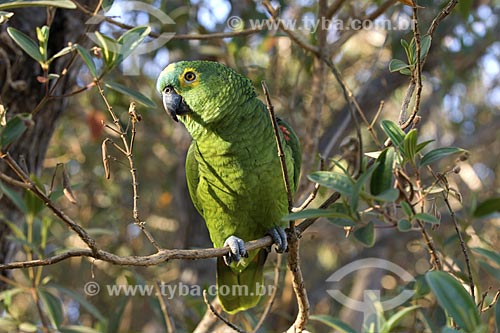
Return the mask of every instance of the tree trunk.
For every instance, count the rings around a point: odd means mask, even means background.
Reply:
[[[47,17],[54,17],[50,26],[50,33],[48,49],[48,56],[54,54],[72,42],[73,43],[85,41],[82,34],[85,30],[86,17],[76,10],[48,9],[44,7],[13,9],[14,15],[0,30],[0,103],[7,109],[7,120],[20,113],[31,113],[46,94],[46,85],[37,81],[37,76],[44,76],[40,65],[20,49],[7,34],[6,30],[7,26],[14,27],[29,35],[32,39],[36,40],[36,27],[40,27],[47,23]],[[13,143],[4,153],[9,153],[20,165],[25,167],[29,173],[37,176],[41,174],[46,151],[58,119],[65,107],[67,100],[63,98],[54,98],[44,104],[33,117],[34,125],[25,132],[20,139]],[[20,226],[24,223],[24,216],[5,195],[0,197],[0,264],[11,261],[16,252],[16,244],[8,237],[11,233],[9,228],[4,221],[10,221]],[[57,96],[70,92],[74,85],[78,66],[73,64],[67,74],[60,79],[52,95]],[[68,64],[72,55],[67,55],[52,62],[49,73],[61,74]],[[4,162],[0,159],[0,170],[10,173]],[[53,85],[56,81],[52,80],[49,85]]]

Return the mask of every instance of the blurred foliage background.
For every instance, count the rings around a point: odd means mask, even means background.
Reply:
[[[24,155],[28,168],[43,185],[50,186],[57,165],[63,162],[78,204],[71,204],[63,194],[62,176],[56,172],[54,193],[59,194],[56,204],[90,233],[101,248],[121,256],[151,254],[155,250],[135,224],[132,213],[133,197],[129,166],[124,155],[110,147],[111,179],[106,179],[101,156],[102,141],[108,137],[119,143],[118,136],[101,125],[113,122],[93,81],[92,72],[75,50],[59,58],[65,61],[73,57],[68,76],[59,83],[58,97],[45,102],[35,116],[33,110],[57,79],[45,81],[48,73],[62,74],[64,65],[55,60],[47,73],[12,42],[6,27],[15,27],[36,40],[36,27],[50,26],[49,42],[64,47],[71,41],[87,48],[104,83],[115,82],[128,88],[124,93],[105,86],[105,96],[124,125],[128,123],[129,103],[135,98],[142,121],[138,123],[133,153],[139,184],[138,210],[148,229],[163,248],[206,248],[211,246],[206,228],[191,203],[185,182],[184,158],[191,139],[182,126],[171,121],[163,110],[154,80],[167,64],[182,59],[203,59],[219,61],[250,77],[262,97],[260,81],[267,81],[276,112],[292,124],[302,143],[304,160],[301,187],[295,201],[300,204],[314,187],[305,175],[319,168],[319,157],[349,162],[355,127],[339,85],[326,66],[280,29],[256,28],[251,23],[270,17],[263,5],[252,1],[143,1],[149,9],[136,9],[126,0],[102,1],[108,21],[88,23],[97,5],[91,1],[69,2],[78,5],[73,9],[37,7],[1,8],[10,1],[0,3],[0,9],[15,14],[1,24],[0,57],[0,103],[7,108],[7,121],[17,112],[31,113],[35,122],[44,124],[33,137],[20,137],[24,140],[51,140],[37,155],[40,161],[30,161],[30,151]],[[474,217],[477,204],[499,196],[500,112],[500,3],[494,0],[461,1],[436,30],[424,69],[418,140],[434,140],[430,147],[454,146],[466,149],[470,158],[458,162],[452,157],[443,159],[435,169],[440,173],[459,165],[460,171],[447,176],[450,187],[456,195],[449,199],[468,247],[483,249],[469,252],[476,289],[476,303],[486,291],[484,307],[492,302],[500,281],[499,236],[500,221],[498,213]],[[209,286],[215,282],[215,260],[172,261],[153,267],[123,267],[96,260],[76,257],[44,268],[13,270],[2,276],[0,331],[13,332],[47,331],[43,326],[59,325],[61,332],[100,332],[165,332],[165,319],[157,297],[129,296],[112,297],[102,291],[94,297],[84,294],[84,283],[95,280],[102,286],[114,284],[179,284]],[[388,71],[391,59],[406,59],[400,39],[411,40],[412,8],[395,1],[299,1],[294,2],[272,1],[281,18],[297,24],[295,32],[334,61],[369,121],[374,120],[382,100],[384,104],[373,130],[383,137],[378,120],[387,119],[397,121],[410,76]],[[344,229],[322,218],[304,233],[301,242],[301,262],[313,314],[338,318],[359,332],[364,315],[341,305],[325,291],[334,287],[325,280],[336,270],[357,259],[374,257],[387,259],[404,268],[420,282],[430,268],[428,251],[419,232],[402,232],[394,227],[375,228],[375,244],[369,248],[347,235]],[[67,249],[85,247],[81,240],[46,209],[34,209],[25,193],[2,182],[2,262],[49,256]],[[152,31],[142,44],[153,43],[157,36],[165,33],[169,40],[140,55],[134,55],[107,69],[101,45],[87,37],[95,29],[114,40],[134,26],[149,25]],[[440,226],[428,228],[446,269],[466,280],[465,262],[449,211],[436,204]],[[351,275],[336,286],[351,297],[362,299],[364,290],[381,290],[384,297],[396,296],[405,285],[398,277],[383,270],[366,268]],[[418,303],[422,308],[404,317],[397,327],[406,332],[436,332],[446,321],[443,311],[424,287],[405,306]],[[283,331],[292,323],[296,310],[290,275],[283,264],[276,301],[260,332]],[[192,332],[207,311],[202,297],[179,296],[165,300],[176,332]],[[372,22],[390,22],[393,29],[311,29],[303,23],[322,18],[347,24],[353,19],[368,19]],[[423,35],[446,2],[419,0],[419,25]],[[265,305],[236,316],[233,321],[248,330],[255,326]],[[27,210],[15,218],[8,212],[20,209],[11,203],[16,194],[28,203]],[[366,127],[361,126],[365,152],[378,150]],[[488,332],[493,332],[495,318],[490,310],[480,316]],[[239,36],[205,39],[196,35],[242,32]],[[310,332],[323,332],[328,328],[314,319],[308,326]],[[330,192],[322,188],[312,206],[317,206]],[[268,263],[270,284],[276,258],[273,253]],[[56,119],[44,119],[40,114],[51,113],[51,107],[59,113]],[[167,14],[174,22],[160,22],[158,12]],[[224,332],[229,328],[220,325],[209,332]],[[56,26],[61,15],[67,15],[64,23]],[[32,296],[35,287],[42,291],[39,297]],[[15,107],[21,101],[29,106]]]

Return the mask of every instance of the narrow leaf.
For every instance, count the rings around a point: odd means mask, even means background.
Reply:
[[[7,31],[9,35],[28,55],[41,64],[45,61],[39,49],[39,45],[32,39],[28,36],[22,32],[12,27],[7,27]]]
[[[149,34],[151,32],[151,28],[148,26],[140,26],[129,30],[120,37],[117,40],[120,45],[120,49],[119,54],[116,60],[115,65],[119,64],[133,52],[142,42]]]
[[[334,190],[344,195],[352,195],[353,191],[353,183],[350,178],[346,175],[341,173],[326,171],[316,171],[307,176],[311,181],[319,184],[323,186]]]
[[[416,129],[412,129],[411,131],[406,134],[403,143],[403,152],[405,156],[404,157],[408,160],[414,165],[415,158],[417,147],[417,131]]]
[[[411,217],[413,216],[413,212],[411,206],[405,201],[401,201],[401,203],[400,203],[403,210],[407,217]]]
[[[497,252],[489,250],[484,248],[475,247],[470,249],[473,251],[486,257],[497,264],[499,267],[500,265],[500,254]]]
[[[473,213],[474,218],[475,217],[482,217],[496,212],[500,212],[500,197],[496,198],[490,198],[484,201],[477,206]]]
[[[443,148],[439,148],[432,150],[424,155],[420,161],[419,167],[423,167],[439,160],[450,155],[464,152],[465,150],[460,148],[454,147],[441,147]]]
[[[0,133],[0,147],[4,147],[10,144],[19,138],[25,131],[28,127],[27,125],[31,123],[31,115],[27,114],[19,114],[10,119]]]
[[[335,218],[340,217],[344,218],[345,217],[349,218],[349,216],[345,214],[340,213],[335,209],[308,209],[298,212],[292,213],[283,217],[282,220],[284,221],[297,220],[311,218],[318,218],[322,217]]]
[[[479,314],[474,301],[470,295],[458,281],[446,272],[440,271],[431,271],[426,274],[426,279],[432,291],[435,295],[439,304],[454,320],[464,331],[470,333],[477,332],[480,323]]]
[[[23,199],[18,192],[10,188],[0,181],[0,193],[4,193],[10,200],[22,213],[26,214],[28,211],[27,207]]]
[[[394,72],[399,71],[405,68],[409,68],[411,66],[399,59],[392,59],[389,64],[389,70],[390,72]]]
[[[413,216],[413,219],[421,220],[421,221],[432,224],[440,224],[440,220],[434,216],[430,214],[426,213],[418,213]]]
[[[381,331],[390,332],[391,332],[402,319],[411,312],[421,307],[418,305],[414,305],[412,306],[406,307],[394,314],[389,318],[387,320],[383,325]]]
[[[382,120],[381,124],[382,128],[386,134],[390,139],[395,146],[399,148],[403,141],[405,136],[405,133],[401,130],[397,124],[389,120]]]
[[[356,333],[356,330],[348,325],[339,319],[336,318],[328,315],[310,315],[309,319],[321,322],[322,323],[331,328],[335,329],[340,332],[349,333]]]
[[[65,47],[55,54],[49,59],[49,62],[53,61],[55,59],[67,54],[71,52],[75,49],[75,46],[73,45],[71,46],[69,46]]]
[[[372,199],[379,201],[386,202],[393,202],[397,200],[399,196],[399,192],[397,189],[391,188],[386,191],[383,192],[376,196],[372,196]]]
[[[0,4],[0,10],[13,9],[13,8],[32,7],[37,6],[46,7],[54,7],[70,9],[75,9],[76,5],[70,0],[7,0]]]
[[[365,246],[367,247],[371,247],[373,246],[375,242],[374,229],[374,224],[373,222],[369,222],[368,224],[360,228],[354,230],[353,236]]]
[[[81,46],[77,44],[76,48],[80,56],[89,69],[93,77],[93,78],[97,78],[97,70],[95,64],[91,55],[89,51]]]
[[[59,328],[64,318],[63,315],[63,311],[62,304],[60,299],[49,292],[45,290],[39,290],[38,292],[42,301],[44,305],[49,318],[51,322],[54,327]]]
[[[429,144],[435,140],[428,140],[417,144],[416,154],[417,153],[419,152]]]
[[[155,103],[150,99],[138,91],[132,89],[128,87],[115,82],[111,82],[107,81],[109,82],[105,82],[105,86],[120,93],[127,95],[131,97],[137,102],[138,102],[149,108],[155,108],[157,107]]]
[[[394,148],[390,147],[382,151],[382,152],[377,159],[378,163],[372,175],[370,182],[370,192],[375,196],[377,196],[392,189],[393,185],[393,170],[395,153],[394,152]]]
[[[432,38],[430,35],[426,35],[420,39],[420,48],[421,46],[420,52],[421,50],[420,57],[421,62],[429,52],[432,40]]]
[[[15,14],[11,12],[0,11],[0,25],[8,21],[8,20]]]

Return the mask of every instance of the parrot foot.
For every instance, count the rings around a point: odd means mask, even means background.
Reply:
[[[234,260],[234,262],[238,262],[241,258],[242,257],[248,257],[248,253],[245,248],[243,240],[235,236],[229,236],[224,243],[224,247],[229,245],[230,251],[228,254],[223,257],[224,261],[228,267]]]
[[[276,245],[276,251],[279,253],[287,252],[288,248],[287,236],[283,227],[275,227],[271,229],[270,229],[267,234],[271,236],[273,240]]]

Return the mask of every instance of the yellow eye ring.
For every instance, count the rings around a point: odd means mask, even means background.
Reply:
[[[188,83],[190,83],[196,80],[196,74],[194,73],[195,72],[189,71],[184,74],[184,80]]]

